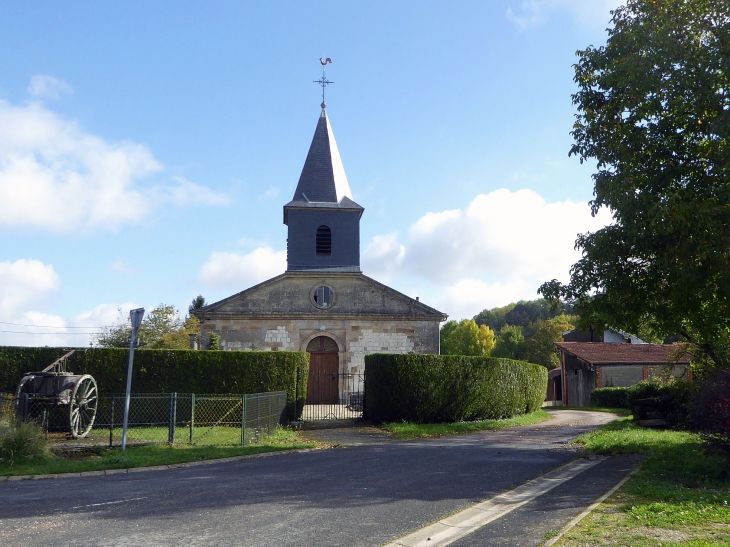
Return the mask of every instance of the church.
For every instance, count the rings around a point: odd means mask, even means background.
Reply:
[[[373,352],[439,354],[439,328],[446,315],[363,274],[360,267],[360,223],[365,209],[354,201],[326,110],[324,101],[313,138],[292,200],[283,206],[283,222],[288,228],[286,271],[280,275],[196,311],[201,324],[200,344],[206,348],[212,333],[220,335],[220,350],[306,351],[311,353],[310,373],[335,373],[356,374],[364,372],[364,356]]]

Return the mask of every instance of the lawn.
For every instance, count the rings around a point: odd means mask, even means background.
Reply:
[[[276,451],[296,449],[317,448],[325,445],[305,439],[299,432],[279,427],[272,435],[248,446],[217,446],[209,445],[201,446],[160,444],[128,447],[124,453],[119,448],[91,447],[80,455],[63,457],[49,453],[42,459],[16,463],[12,465],[0,465],[0,476],[15,475],[33,475],[78,472],[175,464],[196,461],[257,454]],[[239,437],[240,444],[240,429],[237,429]]]
[[[473,421],[452,423],[420,424],[405,422],[395,422],[380,424],[381,428],[393,434],[396,439],[408,439],[436,437],[482,431],[495,430],[511,427],[538,423],[553,418],[550,414],[542,410],[539,410],[530,414],[509,419]]]
[[[616,493],[556,544],[562,547],[604,546],[635,547],[673,546],[700,547],[721,546],[730,547],[730,469],[721,457],[706,455],[702,440],[695,434],[678,431],[646,429],[638,426],[629,418],[622,418],[576,440],[585,444],[586,451],[599,454],[644,453],[647,457],[639,472]]]

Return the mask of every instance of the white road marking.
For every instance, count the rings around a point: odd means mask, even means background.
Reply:
[[[576,460],[509,491],[474,505],[456,514],[434,523],[385,545],[382,547],[442,547],[450,544],[546,493],[606,459],[598,458],[594,460]]]
[[[136,497],[138,498],[133,498],[115,501],[91,504],[72,507],[72,509],[77,509],[95,507],[111,505],[146,499],[148,497]]]

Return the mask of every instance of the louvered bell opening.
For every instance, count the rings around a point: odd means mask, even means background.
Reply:
[[[323,225],[318,228],[316,234],[316,255],[331,255],[332,240],[331,231],[329,227]]]

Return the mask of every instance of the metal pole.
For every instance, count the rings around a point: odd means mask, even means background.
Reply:
[[[170,412],[169,421],[168,440],[168,444],[174,444],[175,439],[176,419],[177,393],[170,393]]]
[[[191,408],[190,431],[190,437],[189,441],[192,446],[194,439],[194,432],[195,412],[196,398],[194,392],[191,396]]]
[[[111,448],[113,445],[113,430],[114,424],[115,402],[115,396],[116,395],[112,394],[111,407],[110,427],[109,436],[109,447]]]
[[[144,308],[141,308],[130,311],[130,317],[132,325],[132,332],[130,342],[130,349],[127,376],[125,403],[123,422],[123,426],[121,450],[125,451],[126,447],[130,398],[132,375],[133,366],[134,350],[136,343],[138,330],[141,323],[144,312]]]

